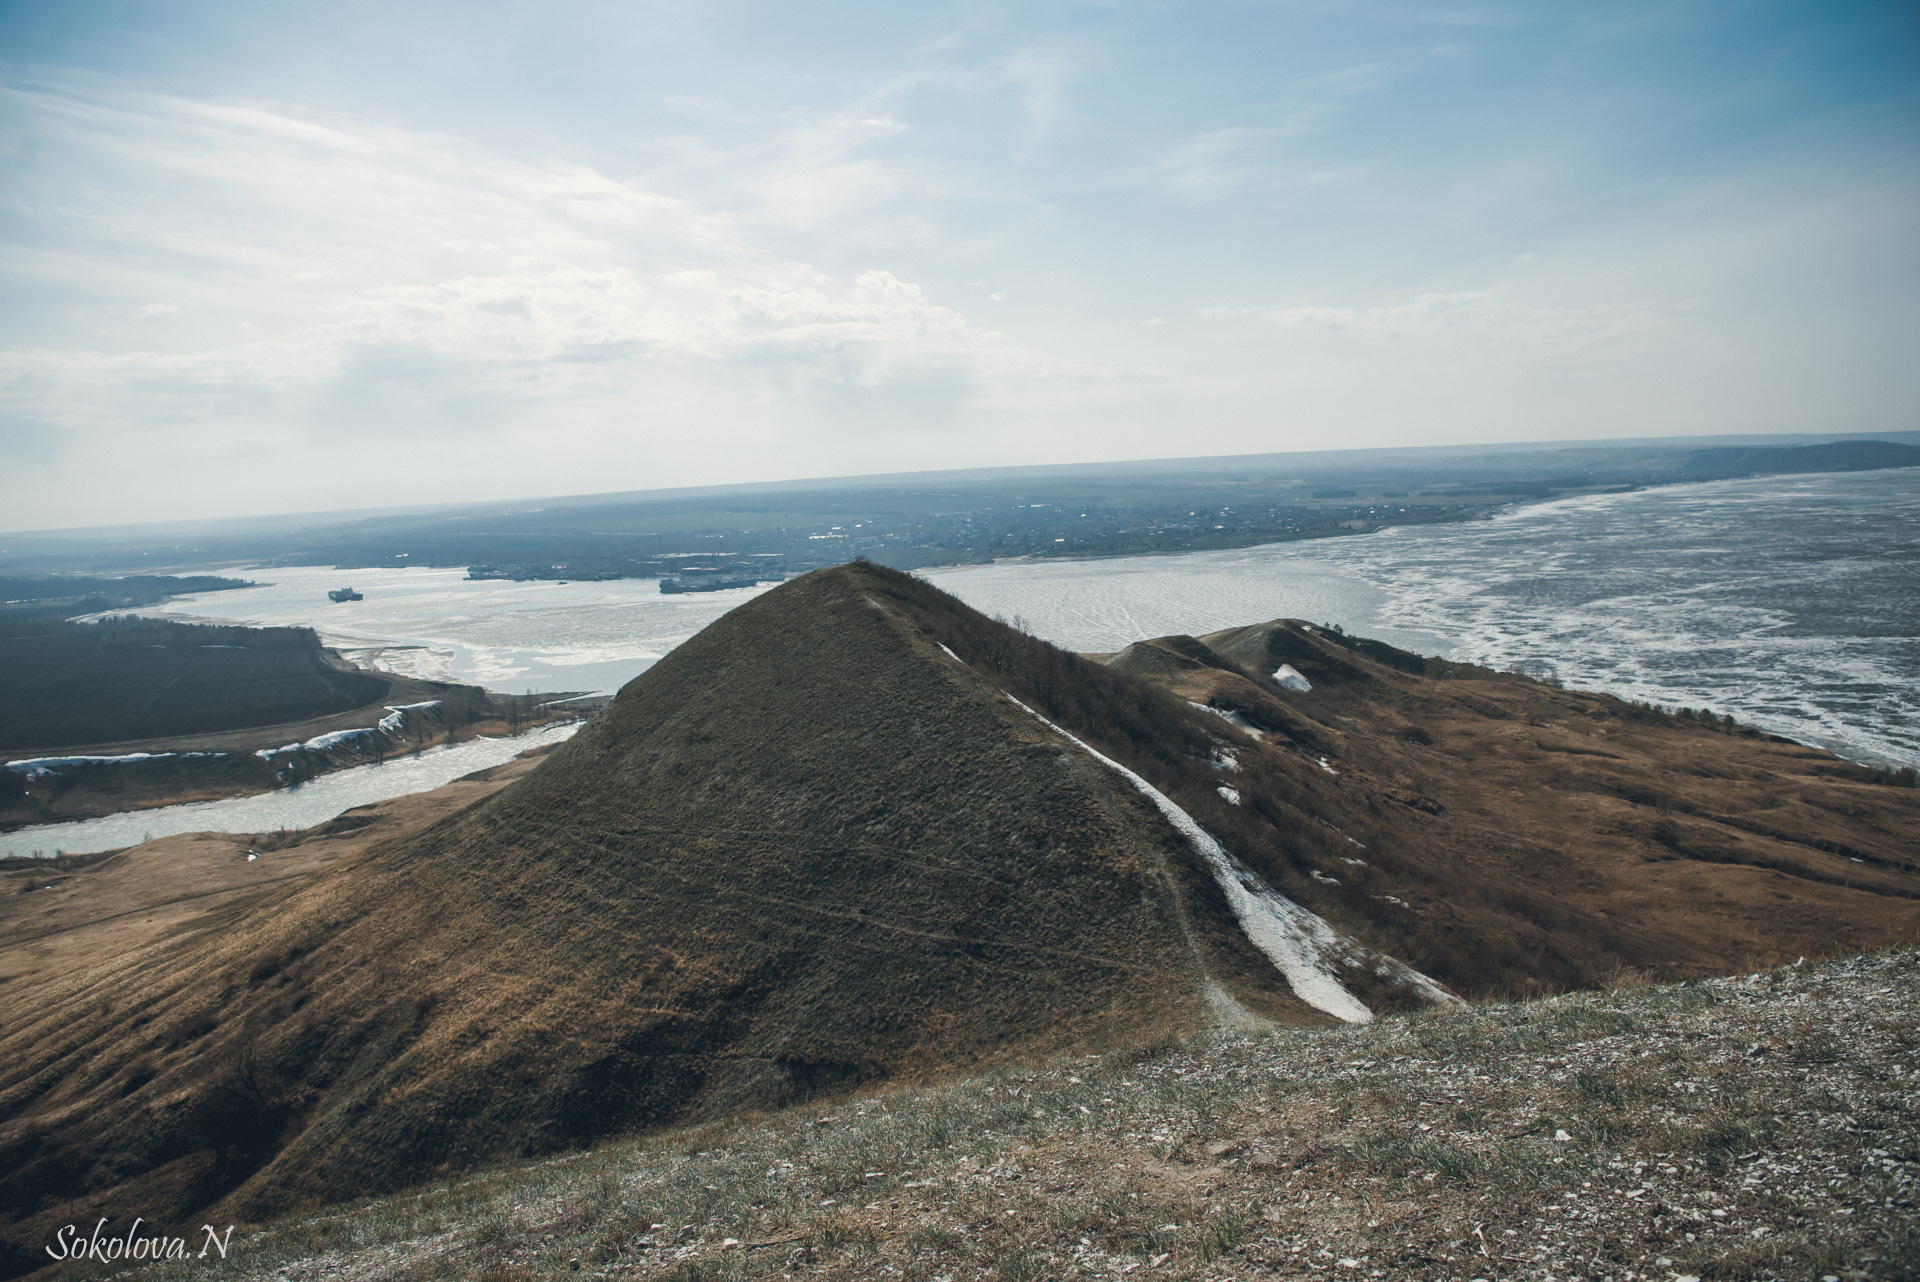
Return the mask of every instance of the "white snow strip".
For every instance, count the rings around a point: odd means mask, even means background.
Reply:
[[[378,722],[377,729],[388,734],[397,734],[403,729],[407,718],[406,714],[411,711],[441,706],[442,700],[430,700],[406,705],[386,705],[389,715]]]
[[[304,750],[313,751],[325,751],[349,740],[379,733],[377,728],[367,727],[333,732],[320,735],[306,741],[289,744],[277,749],[267,749],[257,750],[255,755],[262,758],[269,759],[275,756]]]
[[[1326,757],[1322,756],[1317,759],[1317,763],[1322,770],[1331,775],[1337,776],[1339,772],[1333,767],[1329,763]]]
[[[317,736],[304,742],[292,743],[276,749],[258,749],[254,755],[263,759],[300,751],[326,751],[349,740],[378,734],[397,735],[403,729],[407,712],[441,706],[442,700],[429,700],[406,705],[386,705],[389,715],[380,719],[376,726],[331,732]]]
[[[940,649],[956,662],[963,666],[967,666],[964,661],[953,651],[943,643],[936,642]]]
[[[1215,708],[1209,705],[1189,700],[1191,706],[1221,718],[1258,741],[1268,732],[1257,727],[1248,721],[1239,713]]]
[[[1185,811],[1139,775],[1096,750],[1008,694],[1008,699],[1129,781],[1151,801],[1209,863],[1248,939],[1265,953],[1286,978],[1296,995],[1308,1004],[1348,1023],[1368,1023],[1372,1018],[1371,1011],[1348,992],[1321,960],[1322,955],[1344,945],[1330,924],[1267,886],[1261,878],[1236,860]]]
[[[5,767],[36,779],[52,773],[59,768],[87,765],[126,764],[168,758],[208,758],[226,756],[224,752],[191,751],[187,752],[138,753],[115,756],[77,756],[22,759],[5,763]]]
[[[47,757],[9,761],[6,768],[29,774],[40,774],[57,767],[90,764],[117,764],[171,757],[172,753],[136,753],[117,756],[87,756]]]
[[[1237,806],[1241,804],[1241,796],[1238,790],[1224,785],[1217,787],[1216,791],[1229,803]]]
[[[306,741],[301,747],[311,750],[324,751],[345,742],[375,733],[374,728],[360,728],[327,733]]]
[[[1308,679],[1290,664],[1282,664],[1272,678],[1284,688],[1298,692],[1309,692],[1313,689]]]

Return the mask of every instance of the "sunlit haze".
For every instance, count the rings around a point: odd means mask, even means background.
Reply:
[[[0,5],[0,528],[23,529],[956,467],[1371,446],[1770,432],[1886,432],[1913,428],[1920,307],[1920,12],[1909,3],[1271,4],[252,4],[187,2]]]

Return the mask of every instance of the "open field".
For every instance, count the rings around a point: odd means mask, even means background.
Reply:
[[[1605,992],[1398,1016],[1359,1028],[1218,1034],[995,1073],[937,1089],[905,1090],[662,1135],[341,1207],[237,1234],[225,1265],[196,1261],[142,1276],[315,1280],[569,1277],[942,1279],[1331,1277],[1448,1279],[1901,1278],[1919,1277],[1920,954],[1905,950],[1665,987],[1624,982]]]

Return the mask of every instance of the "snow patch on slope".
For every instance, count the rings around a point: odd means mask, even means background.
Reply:
[[[1221,718],[1258,741],[1268,732],[1254,725],[1239,713],[1220,709],[1188,699],[1189,704],[1195,708]]]
[[[1138,774],[1102,754],[1009,694],[1008,700],[1128,780],[1155,805],[1209,863],[1248,939],[1265,953],[1286,978],[1296,995],[1312,1006],[1351,1024],[1371,1022],[1372,1012],[1343,987],[1323,958],[1344,951],[1344,942],[1327,922],[1267,886],[1259,876],[1236,860],[1186,812]]]
[[[255,756],[270,761],[277,756],[305,751],[324,752],[347,743],[365,738],[397,737],[403,733],[409,712],[441,706],[441,700],[431,700],[405,705],[386,705],[389,715],[380,719],[376,726],[342,730],[322,734],[303,742],[292,743],[282,747],[257,750]]]
[[[380,719],[376,726],[380,731],[392,734],[402,732],[407,718],[407,713],[411,711],[441,706],[442,700],[430,700],[406,705],[386,705],[389,715]]]
[[[226,756],[224,752],[189,751],[180,753],[171,752],[149,753],[142,752],[113,756],[80,756],[48,757],[14,760],[5,763],[5,768],[37,779],[56,773],[58,769],[78,766],[128,764],[168,758],[204,758]]]
[[[1298,692],[1311,692],[1312,686],[1306,677],[1290,664],[1282,664],[1273,675],[1273,679],[1284,688]]]

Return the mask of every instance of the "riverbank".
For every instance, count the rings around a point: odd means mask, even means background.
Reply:
[[[477,700],[424,699],[402,704],[380,703],[332,717],[215,736],[91,746],[87,751],[13,758],[0,768],[0,782],[12,786],[0,799],[0,834],[259,794],[297,786],[340,771],[379,763],[481,738],[503,739],[586,716],[604,700],[562,695],[540,702],[481,691]],[[448,692],[434,683],[403,681],[407,694]]]
[[[538,745],[506,761],[434,788],[359,806],[318,825],[295,830],[229,833],[202,831],[169,835],[115,850],[43,859],[0,858],[0,974],[11,979],[66,974],[87,957],[113,954],[212,913],[268,885],[311,878],[379,841],[422,828],[487,796],[531,770],[556,744]]]
[[[230,797],[113,813],[95,818],[21,828],[0,836],[0,868],[14,861],[35,866],[100,856],[169,836],[194,833],[259,833],[304,830],[330,822],[343,813],[442,788],[453,782],[498,767],[523,753],[539,752],[572,736],[584,722],[575,719],[555,721],[517,734],[498,736],[476,735],[356,767],[333,771],[288,787]]]

